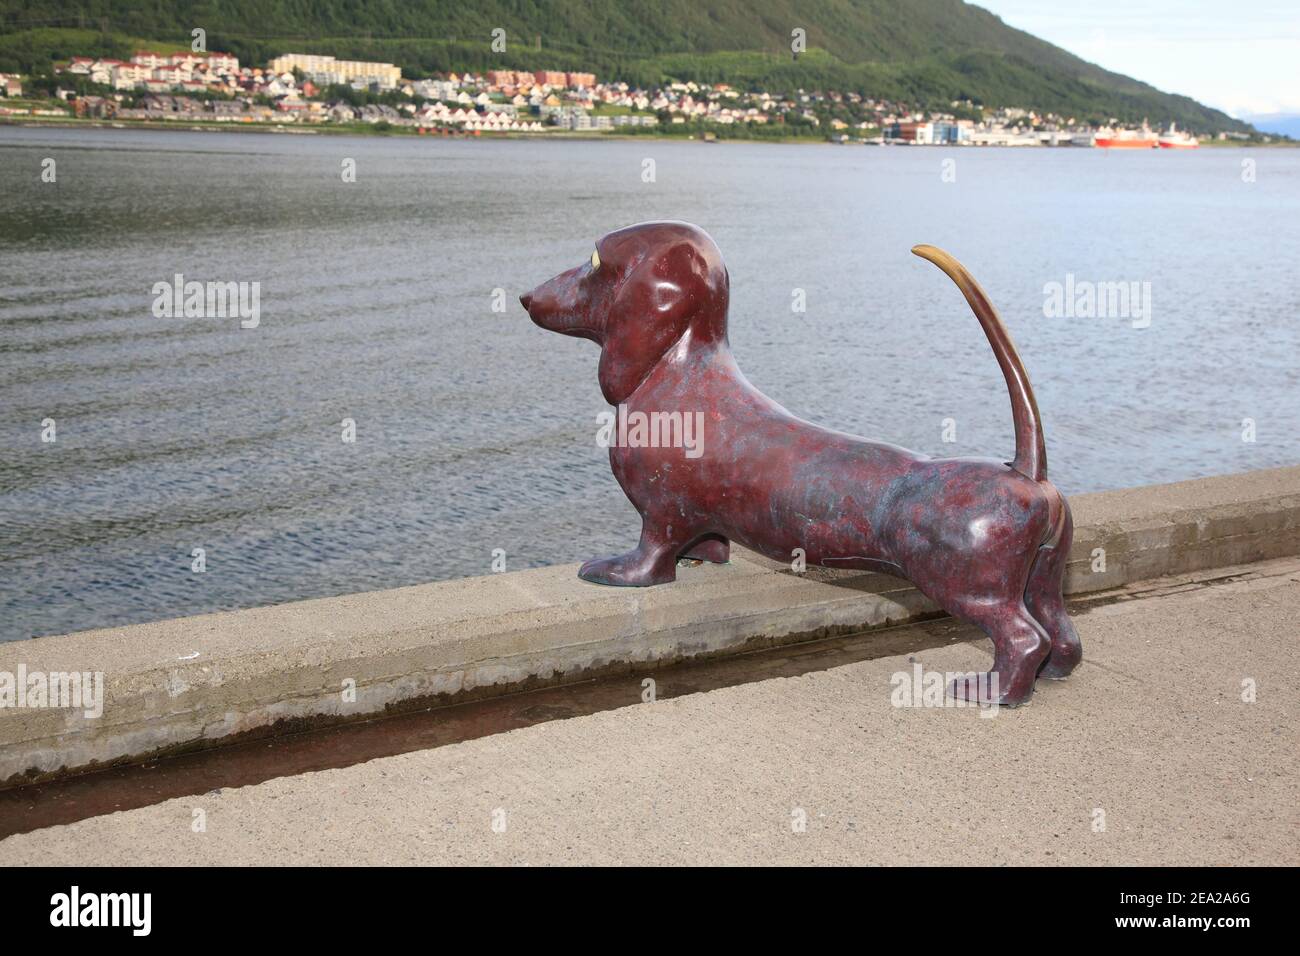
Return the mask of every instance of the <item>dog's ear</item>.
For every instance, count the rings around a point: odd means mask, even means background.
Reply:
[[[659,360],[686,330],[692,317],[709,298],[707,264],[692,244],[682,241],[663,254],[640,263],[625,280],[610,310],[599,367],[599,382],[606,401],[617,406],[633,393]]]

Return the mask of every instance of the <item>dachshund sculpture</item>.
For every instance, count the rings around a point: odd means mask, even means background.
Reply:
[[[650,222],[616,231],[599,240],[589,262],[558,275],[520,298],[533,321],[546,330],[593,340],[602,347],[598,375],[604,398],[619,410],[620,434],[609,450],[613,474],[642,518],[640,543],[627,554],[587,561],[578,572],[583,579],[605,585],[648,586],[675,581],[678,557],[725,563],[731,540],[773,559],[787,561],[801,548],[807,563],[832,568],[864,569],[903,576],[953,616],[972,622],[989,635],[996,651],[991,673],[953,682],[948,693],[960,699],[1014,706],[1030,700],[1036,677],[1064,679],[1082,659],[1081,644],[1063,603],[1062,580],[1072,538],[1072,518],[1064,497],[1047,481],[1044,430],[1027,375],[1006,328],[977,283],[957,260],[932,245],[911,250],[938,266],[959,286],[986,334],[1010,391],[1016,448],[1012,462],[978,458],[933,459],[890,444],[868,441],[802,421],[755,389],[739,369],[728,344],[729,277],[719,250],[704,230],[683,222]],[[683,451],[673,426],[696,421],[704,426],[692,451]],[[645,421],[658,422],[660,434],[645,435]],[[628,419],[635,423],[631,442],[624,433]],[[985,698],[989,686],[997,687],[995,701]]]

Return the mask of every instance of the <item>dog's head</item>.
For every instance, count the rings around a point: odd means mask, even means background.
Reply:
[[[602,347],[598,379],[607,402],[616,405],[627,399],[674,344],[688,334],[694,344],[725,341],[730,281],[718,247],[702,229],[684,222],[650,222],[623,228],[599,240],[589,261],[555,277],[521,297],[521,302],[535,323],[545,329],[594,341]]]

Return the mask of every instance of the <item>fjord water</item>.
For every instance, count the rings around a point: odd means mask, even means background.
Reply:
[[[804,418],[937,455],[1010,456],[1012,424],[1003,380],[976,321],[950,280],[907,250],[918,241],[941,245],[967,263],[1003,314],[1026,361],[1046,424],[1050,476],[1069,494],[1300,462],[1300,150],[1203,149],[1195,153],[1081,150],[959,150],[633,141],[481,141],[230,133],[0,128],[0,640],[490,573],[496,548],[512,570],[628,550],[640,529],[597,444],[596,346],[538,330],[516,302],[520,292],[589,257],[594,239],[624,224],[661,217],[700,223],[720,243],[732,277],[731,344],[754,384]],[[180,273],[188,280],[260,283],[260,325],[244,330],[237,318],[156,318],[152,288]],[[1073,282],[1150,282],[1151,318],[1045,316],[1044,286]],[[343,419],[355,420],[356,443],[342,442]],[[55,160],[56,182],[42,182],[43,160]],[[54,419],[56,442],[42,442],[43,420]],[[201,547],[207,571],[190,569]],[[801,289],[807,311],[791,311]]]

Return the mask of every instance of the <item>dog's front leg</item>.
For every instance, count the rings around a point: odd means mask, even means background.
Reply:
[[[643,525],[639,544],[635,550],[621,555],[588,561],[579,569],[579,577],[590,582],[615,586],[645,587],[675,581],[677,555],[696,535],[687,529],[669,524],[661,525],[648,517],[643,517]]]

